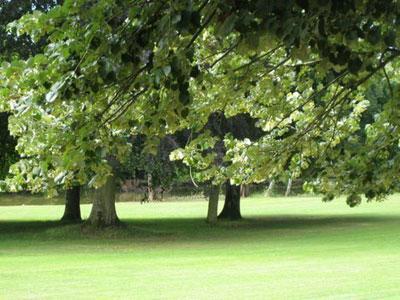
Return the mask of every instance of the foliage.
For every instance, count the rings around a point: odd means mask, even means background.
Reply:
[[[397,100],[399,96],[399,75],[393,64],[393,68],[388,69],[388,76],[390,76],[390,83],[383,74],[370,82],[363,93],[369,104],[368,109],[363,115],[357,131],[327,152],[323,159],[318,160],[316,164],[320,171],[315,182],[310,188],[315,191],[319,190],[327,194],[336,195],[343,193],[349,194],[351,199],[353,194],[364,194],[367,200],[377,199],[381,200],[387,195],[397,190],[399,186],[396,176],[399,161],[398,148],[397,120],[398,108]]]
[[[183,1],[163,2],[102,0],[98,2],[67,0],[61,5],[44,14],[37,11],[25,16],[11,27],[19,34],[29,34],[35,42],[45,37],[48,43],[43,52],[26,60],[15,60],[2,66],[0,108],[13,113],[10,129],[18,138],[18,149],[24,157],[13,169],[14,177],[6,181],[9,189],[53,190],[58,185],[68,186],[76,182],[97,187],[103,184],[105,176],[111,171],[106,158],[111,155],[122,161],[126,157],[129,146],[126,141],[127,135],[145,134],[149,152],[154,152],[161,137],[188,128],[197,135],[187,146],[172,154],[200,171],[200,179],[222,181],[230,177],[233,182],[259,182],[290,170],[291,176],[296,177],[315,160],[322,160],[321,168],[330,170],[324,159],[331,154],[338,161],[343,157],[348,164],[354,160],[339,151],[336,146],[356,134],[368,105],[363,93],[366,83],[378,72],[395,63],[399,54],[396,32],[400,24],[399,4],[395,1],[275,1]],[[239,139],[228,133],[221,137],[214,136],[205,129],[211,115],[217,112],[223,113],[227,119],[242,113],[248,114],[264,132],[258,140]],[[372,121],[371,126],[365,126],[371,137],[368,141],[374,147],[381,132],[395,137],[397,107],[394,99],[392,105],[385,105],[381,110],[382,117]],[[223,169],[216,167],[213,147],[222,141],[226,150]],[[355,153],[357,159],[366,155],[364,149]],[[343,174],[347,166],[337,164]],[[325,179],[328,183],[331,174],[325,172]],[[386,165],[388,173],[396,169]],[[343,176],[343,186],[350,179]],[[393,91],[393,98],[398,97],[397,91]],[[387,128],[386,121],[394,123]],[[376,196],[382,192],[375,189]]]
[[[49,0],[38,0],[34,1],[20,0],[15,0],[9,1],[1,0],[0,3],[0,62],[3,60],[9,60],[13,58],[26,58],[38,52],[43,47],[45,40],[35,44],[28,36],[24,35],[18,37],[14,34],[9,33],[6,28],[7,24],[20,18],[26,13],[30,13],[34,10],[40,10],[44,11],[49,9],[61,1]],[[15,148],[16,143],[15,139],[11,137],[8,128],[8,113],[0,113],[0,141],[2,141],[2,145],[0,149],[0,179],[4,178],[8,173],[10,165],[16,162],[18,158]]]
[[[145,143],[145,136],[140,136],[140,135],[131,138],[132,149],[128,157],[121,166],[119,172],[120,178],[131,179],[140,179],[147,182],[147,176],[149,173],[152,177],[152,183],[155,188],[159,186],[165,189],[176,183],[185,182],[189,180],[188,168],[180,162],[173,162],[169,160],[169,155],[172,150],[178,147],[181,139],[179,135],[167,136],[162,139],[158,145],[156,154],[150,154],[146,152]]]
[[[7,31],[7,24],[11,22],[20,19],[23,15],[34,12],[34,10],[39,11],[46,11],[58,4],[59,4],[63,1],[57,0],[0,0],[0,60],[4,58],[9,59],[13,57],[18,58],[16,57],[27,58],[36,53],[45,43],[44,39],[39,42],[41,43],[33,43],[29,36],[25,35],[17,37],[13,34]]]

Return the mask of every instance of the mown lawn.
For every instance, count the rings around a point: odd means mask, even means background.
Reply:
[[[400,294],[400,196],[395,196],[383,203],[364,203],[358,208],[348,208],[342,199],[329,203],[323,203],[317,198],[296,197],[287,199],[254,197],[243,200],[242,205],[243,221],[222,223],[212,228],[203,221],[206,210],[207,201],[153,203],[141,205],[137,203],[118,203],[118,214],[127,226],[117,230],[113,229],[100,232],[84,229],[77,225],[62,225],[57,222],[62,213],[63,206],[0,206],[0,299],[216,299],[390,299],[398,299]],[[90,206],[83,205],[83,213],[87,217]]]

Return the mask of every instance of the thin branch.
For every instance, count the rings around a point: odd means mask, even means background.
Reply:
[[[340,104],[347,99],[347,97],[357,89],[361,85],[367,81],[373,76],[381,69],[385,67],[388,63],[400,55],[400,52],[390,56],[387,60],[383,62],[367,75],[359,80],[357,82],[353,88],[349,90],[337,101],[336,101],[340,95],[346,91],[346,88],[344,88],[333,97],[329,102],[326,109],[321,113],[315,117],[307,127],[300,133],[295,135],[296,140],[294,144],[291,143],[293,146],[297,144],[300,138],[312,130],[317,125],[322,123],[330,112],[331,111]]]
[[[207,25],[209,24],[216,13],[217,11],[217,9],[214,9],[214,10],[206,20],[196,32],[193,36],[188,44],[185,48],[187,49],[190,48],[195,41]]]
[[[385,64],[382,68],[383,73],[388,84],[389,89],[391,96],[392,99],[394,99],[394,95],[393,90],[390,79],[386,71]],[[388,48],[381,54],[380,61],[381,65],[383,62],[383,60],[385,53],[391,50]]]
[[[340,104],[347,99],[349,95],[355,91],[353,89],[349,90],[340,98],[338,97],[347,90],[344,88],[334,96],[329,102],[326,109],[315,117],[307,127],[296,137],[297,139],[298,140],[312,130],[317,126],[323,122],[332,110]],[[338,102],[336,100],[339,98]]]
[[[327,144],[325,148],[322,152],[322,155],[323,157],[331,146],[334,138],[336,135],[336,131],[338,126],[339,120],[340,115],[343,110],[343,103],[344,105],[343,101],[340,107],[338,115],[334,119],[334,125],[331,136],[328,143]]]
[[[389,57],[386,61],[382,62],[367,75],[356,82],[352,89],[349,90],[337,101],[338,96],[345,92],[347,88],[343,88],[340,92],[336,94],[334,98],[329,101],[328,106],[324,111],[314,118],[311,122],[302,132],[298,132],[290,137],[294,139],[287,140],[290,146],[285,148],[289,150],[290,154],[286,157],[286,161],[293,155],[295,147],[299,142],[302,137],[313,129],[316,125],[320,124],[324,121],[331,111],[339,105],[343,105],[344,102],[352,92],[354,92],[356,88],[363,84],[376,74],[379,70],[383,68],[390,62],[396,58],[400,55],[400,51],[391,51],[395,53]],[[282,159],[283,152],[278,151],[273,154],[271,154],[272,160]],[[386,146],[384,144],[382,148]],[[394,131],[394,128],[391,130]]]
[[[283,47],[283,45],[278,45],[278,46],[272,49],[267,52],[256,57],[251,59],[250,62],[246,63],[245,64],[238,67],[232,70],[232,72],[235,72],[247,67],[253,64],[263,58],[272,54],[278,50],[279,49]]]
[[[295,68],[296,67],[308,66],[312,65],[317,64],[323,60],[320,59],[318,60],[310,61],[296,64],[288,65],[284,65],[287,67]]]
[[[382,69],[383,72],[385,77],[388,84],[389,89],[390,93],[392,99],[394,99],[394,93],[392,85],[389,77],[386,71],[385,67],[385,65]]]
[[[100,126],[101,127],[105,125],[107,123],[111,123],[113,122],[124,114],[135,101],[137,98],[145,92],[147,91],[147,88],[145,88],[140,91],[136,93],[122,105],[105,120],[104,120]]]
[[[88,54],[89,48],[88,46],[87,48],[82,56],[80,60],[76,66],[73,72],[75,75],[77,71],[80,66],[84,60],[87,54]]]
[[[201,5],[198,10],[199,13],[203,10],[206,5],[208,4],[209,0],[205,0]]]
[[[338,76],[330,82],[324,86],[321,90],[313,92],[309,97],[305,99],[305,101],[285,114],[285,116],[272,128],[268,131],[265,133],[270,133],[276,129],[292,114],[296,111],[302,108],[308,103],[313,100],[316,96],[320,95],[321,93],[325,91],[333,84],[343,77],[349,73],[345,72],[344,72]]]
[[[192,175],[192,169],[190,165],[189,167],[189,171],[191,180],[193,184],[196,188],[200,188],[199,187],[196,183]]]
[[[101,117],[118,101],[120,96],[124,93],[128,91],[129,88],[136,79],[147,67],[147,65],[145,65],[136,72],[127,77],[127,78],[123,80],[128,82],[125,84],[119,89],[111,100],[107,105],[100,113],[100,114],[95,117],[99,118],[103,118]]]
[[[209,68],[211,69],[212,68],[228,55],[239,45],[240,41],[240,39],[230,47],[217,59],[211,64]]]
[[[288,57],[282,60],[276,65],[273,66],[268,70],[260,77],[262,77],[276,70],[283,65],[288,61],[290,60],[290,57]]]

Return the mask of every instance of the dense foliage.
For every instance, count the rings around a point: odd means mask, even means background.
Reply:
[[[45,45],[45,40],[43,40],[38,43],[33,43],[31,39],[27,35],[17,36],[7,31],[7,24],[20,18],[25,14],[30,13],[34,10],[47,10],[61,2],[62,1],[48,0],[31,1],[23,0],[17,0],[9,1],[2,0],[0,4],[0,62],[3,60],[11,60],[14,58],[27,58],[39,51]],[[2,143],[0,150],[0,178],[4,178],[7,174],[11,164],[17,161],[18,156],[15,150],[16,141],[10,134],[8,130],[8,114],[3,112],[4,113],[0,113],[0,140]]]
[[[287,171],[295,178],[313,162],[321,167],[319,190],[330,194],[345,192],[354,198],[368,186],[371,198],[388,191],[395,181],[394,174],[399,166],[397,155],[398,128],[397,85],[391,85],[391,100],[380,108],[368,122],[363,115],[369,108],[369,102],[363,93],[372,77],[386,68],[393,69],[400,54],[396,38],[400,22],[400,5],[397,1],[357,0],[240,1],[230,0],[204,1],[89,1],[67,0],[47,13],[34,12],[25,16],[10,28],[19,34],[28,34],[36,42],[46,37],[47,45],[42,53],[24,60],[14,60],[2,66],[1,73],[0,109],[13,113],[10,126],[13,134],[18,137],[18,150],[24,158],[12,168],[14,176],[6,181],[9,190],[27,189],[52,191],[58,185],[70,186],[77,182],[97,187],[105,183],[105,176],[112,171],[107,159],[112,156],[123,162],[130,148],[126,137],[141,134],[147,136],[147,151],[154,153],[161,138],[182,129],[188,129],[194,133],[186,147],[175,151],[171,156],[197,169],[198,179],[221,182],[229,178],[235,183],[262,181]],[[206,128],[210,118],[216,111],[229,118],[242,113],[248,114],[264,133],[257,140],[239,139],[227,132],[223,137],[215,136]],[[380,168],[365,180],[349,174],[349,167],[364,171],[377,156]],[[214,148],[221,141],[226,149],[222,167],[216,163],[217,153]],[[362,136],[367,146],[352,148],[348,142]],[[391,148],[391,163],[381,164]],[[364,134],[358,134],[361,122],[367,122],[362,127]]]

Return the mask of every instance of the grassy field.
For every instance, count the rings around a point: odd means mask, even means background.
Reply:
[[[0,206],[0,299],[222,299],[398,299],[400,294],[400,196],[395,196],[383,203],[364,203],[359,207],[351,209],[346,206],[343,199],[324,204],[317,198],[274,198],[252,197],[242,201],[242,212],[245,219],[239,222],[222,223],[215,227],[208,226],[203,220],[206,210],[207,201],[153,203],[141,205],[136,203],[118,203],[118,214],[127,226],[120,229],[96,232],[84,230],[78,225],[60,225],[57,221],[62,213],[63,206]],[[90,207],[83,205],[83,214],[87,217]]]

